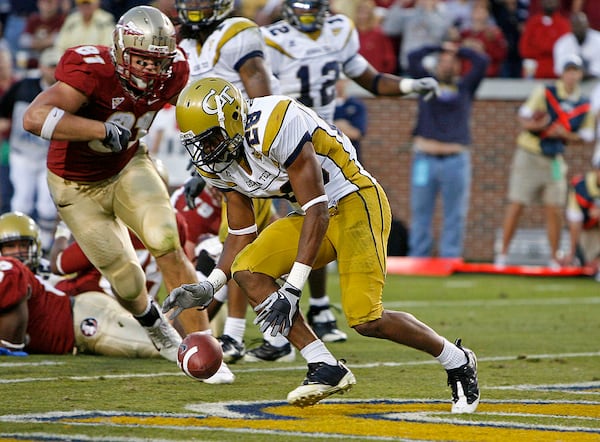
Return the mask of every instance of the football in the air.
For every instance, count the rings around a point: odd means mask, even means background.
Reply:
[[[222,362],[223,355],[221,346],[218,340],[211,335],[203,334],[199,332],[195,332],[187,335],[183,340],[178,349],[178,365],[186,375],[197,380],[201,380],[209,378],[217,372]]]

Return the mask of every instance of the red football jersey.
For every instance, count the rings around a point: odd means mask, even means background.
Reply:
[[[31,353],[54,354],[66,354],[73,350],[75,342],[70,298],[63,292],[54,288],[40,277],[33,274],[29,268],[14,258],[0,256],[0,310],[16,305],[25,298],[30,289],[31,294],[27,302],[29,316],[27,330],[31,340],[24,349]]]
[[[212,195],[206,186],[199,196],[195,198],[196,208],[191,210],[187,205],[183,191],[183,185],[172,193],[171,202],[177,213],[182,215],[186,219],[187,227],[188,239],[196,244],[201,235],[209,233],[215,235],[219,233],[219,228],[221,221],[221,199]]]
[[[47,163],[52,172],[68,180],[87,182],[100,181],[116,175],[133,158],[138,146],[138,139],[147,132],[157,112],[168,102],[181,91],[188,81],[189,67],[182,50],[178,50],[172,65],[172,76],[165,83],[158,95],[136,100],[124,89],[116,72],[108,47],[85,45],[68,49],[62,57],[55,73],[56,79],[73,87],[87,96],[90,102],[77,111],[76,115],[100,121],[115,121],[130,129],[132,133],[128,148],[118,153],[110,152],[99,140],[85,141],[51,141]]]

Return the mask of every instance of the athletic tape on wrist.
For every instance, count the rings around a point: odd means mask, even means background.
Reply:
[[[51,140],[54,132],[58,123],[64,115],[65,111],[57,107],[53,107],[48,114],[44,122],[40,133],[40,137],[47,140]]]
[[[403,78],[405,79],[400,80],[399,85],[400,91],[404,94],[408,94],[412,92],[413,92],[414,79],[409,79]]]
[[[294,262],[291,270],[287,278],[286,282],[301,291],[306,282],[311,271],[312,271],[312,267],[300,262]]]
[[[258,225],[254,224],[253,225],[240,229],[232,229],[228,227],[228,233],[234,235],[243,235],[252,234],[257,232],[257,226]]]
[[[317,197],[311,200],[306,203],[301,207],[304,212],[305,212],[312,206],[322,202],[328,202],[328,198],[325,194]]]
[[[228,279],[225,273],[219,268],[214,268],[207,278],[207,281],[212,284],[214,288],[214,292],[216,292],[220,289],[226,284]]]

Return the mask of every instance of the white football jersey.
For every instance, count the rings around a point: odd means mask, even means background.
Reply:
[[[298,209],[291,187],[286,169],[291,164],[307,141],[311,141],[322,167],[326,193],[329,200],[329,207],[334,207],[341,198],[360,189],[374,186],[375,180],[362,166],[357,159],[356,151],[349,139],[335,128],[326,122],[313,111],[287,96],[272,96],[250,99],[244,141],[244,150],[249,172],[242,167],[236,160],[226,169],[218,174],[214,174],[205,166],[199,170],[209,183],[224,190],[234,190],[253,198],[270,198],[279,197],[288,199]]]
[[[301,32],[285,21],[280,21],[261,28],[267,47],[267,57],[274,75],[279,79],[281,94],[291,96],[314,110],[328,122],[332,122],[335,109],[335,84],[342,71],[351,78],[361,75],[368,66],[368,61],[358,53],[360,47],[358,35],[353,23],[347,16],[337,14],[326,18],[317,39],[313,40],[310,35]]]
[[[225,20],[217,27],[202,45],[194,39],[185,39],[180,42],[179,46],[186,52],[190,69],[189,82],[208,77],[218,77],[226,80],[238,87],[247,98],[244,86],[239,75],[239,69],[248,58],[256,56],[265,56],[265,44],[258,26],[251,20],[241,17],[233,17]],[[278,82],[266,62],[267,73],[271,76],[271,86],[273,93],[278,92]]]

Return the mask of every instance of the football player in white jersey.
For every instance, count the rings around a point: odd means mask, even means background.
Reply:
[[[398,95],[412,91],[412,80],[407,79],[404,83],[405,90],[401,90],[401,78],[389,75],[381,76],[359,53],[359,39],[353,23],[349,18],[343,15],[329,15],[329,1],[285,0],[281,7],[282,20],[261,28],[268,48],[268,57],[274,74],[278,77],[281,93],[292,97],[314,110],[329,123],[333,123],[336,101],[336,84],[342,72],[362,86],[375,94],[388,95]],[[348,337],[338,328],[335,319],[329,307],[329,299],[325,293],[325,281],[319,287],[313,284],[314,278],[309,281],[311,291],[310,306],[307,317],[316,334],[325,342],[342,342]],[[282,338],[265,336],[265,346],[281,346],[286,343]],[[247,352],[246,359],[250,358],[254,352],[262,352],[261,348]],[[425,80],[433,89],[435,82],[431,80]],[[321,269],[322,279],[325,279],[325,269]],[[318,296],[312,296],[319,288],[320,292]]]
[[[391,210],[383,189],[357,160],[356,152],[349,139],[307,107],[286,96],[268,96],[246,101],[234,85],[218,78],[207,78],[188,85],[178,98],[176,113],[183,143],[200,173],[213,185],[223,190],[226,196],[229,234],[216,267],[204,282],[187,284],[173,290],[163,304],[164,312],[176,307],[175,315],[184,309],[208,304],[216,291],[232,276],[246,293],[257,314],[255,321],[262,330],[285,335],[308,362],[308,372],[302,384],[288,394],[288,402],[298,406],[312,405],[333,394],[350,389],[357,381],[342,359],[337,361],[308,325],[298,310],[300,295],[312,268],[319,268],[334,260],[338,261],[342,306],[348,324],[361,335],[384,339],[424,351],[437,358],[447,371],[453,397],[452,412],[474,412],[479,402],[476,358],[472,351],[462,346],[459,339],[454,345],[408,313],[384,310],[382,300],[386,269],[387,242],[391,225]],[[274,221],[258,235],[251,198],[286,198],[293,203],[297,213]],[[281,286],[275,281],[285,275],[285,283]]]
[[[190,68],[190,81],[211,76],[223,78],[236,85],[247,98],[269,95],[278,91],[277,82],[264,58],[266,49],[259,27],[247,18],[231,16],[234,4],[234,0],[176,0],[175,4],[179,18],[182,23],[180,47],[186,52]],[[244,356],[245,348],[243,340],[246,323],[247,299],[233,281],[227,288],[227,305],[228,313],[223,332],[218,338],[222,346],[225,361],[232,363]],[[199,185],[201,178],[193,174],[184,187],[188,201],[194,202],[203,186]]]

